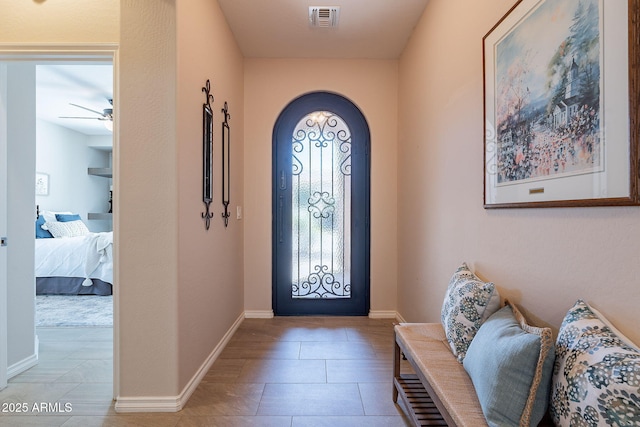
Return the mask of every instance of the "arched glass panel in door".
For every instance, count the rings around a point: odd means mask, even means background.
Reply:
[[[292,138],[292,289],[292,298],[351,298],[350,256],[351,180],[351,132],[342,118],[328,111],[315,111],[304,117],[295,127]]]

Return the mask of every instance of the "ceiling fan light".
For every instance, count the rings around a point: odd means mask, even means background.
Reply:
[[[113,124],[112,120],[104,120],[104,124],[105,128],[112,132],[113,130]]]

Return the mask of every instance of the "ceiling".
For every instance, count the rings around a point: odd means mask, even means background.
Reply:
[[[306,0],[217,0],[244,56],[248,58],[350,58],[395,59],[400,56],[415,26],[423,13],[428,0]],[[36,65],[36,114],[38,118],[88,135],[110,135],[103,121],[95,119],[72,119],[60,117],[100,117],[99,115],[72,105],[76,104],[99,112],[111,107],[108,100],[113,98],[113,69],[110,63],[89,63],[81,65],[55,64]],[[314,28],[309,25],[309,6],[340,6],[339,22],[336,28]]]
[[[88,63],[71,65],[47,64],[36,66],[36,117],[43,120],[68,128],[87,135],[111,135],[111,131],[106,128],[103,120],[96,120],[101,116],[97,114],[72,105],[76,104],[100,112],[107,108],[112,108],[108,100],[113,98],[113,69],[111,63]],[[69,119],[60,117],[89,117],[89,119]]]
[[[229,0],[217,0],[244,56],[250,58],[352,58],[395,59],[399,57],[429,0]],[[309,24],[308,14],[310,6],[340,6],[338,28],[312,28]]]

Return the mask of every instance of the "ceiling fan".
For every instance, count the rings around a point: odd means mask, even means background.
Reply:
[[[74,103],[70,103],[70,105],[89,111],[98,115],[98,117],[93,117],[71,116],[62,116],[59,118],[74,119],[91,119],[103,121],[108,130],[112,130],[113,114],[113,108],[105,108],[102,112],[85,107]],[[113,100],[108,98],[109,103],[113,106]]]

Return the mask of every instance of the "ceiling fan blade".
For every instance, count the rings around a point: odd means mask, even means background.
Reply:
[[[86,110],[97,114],[101,116],[105,115],[101,112],[82,106],[77,104],[71,103],[70,104],[70,105]]]

